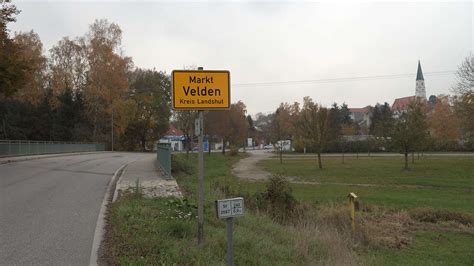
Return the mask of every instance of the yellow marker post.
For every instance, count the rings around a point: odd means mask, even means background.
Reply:
[[[352,193],[349,193],[347,197],[349,198],[349,206],[351,214],[351,218],[352,228],[353,232],[355,232],[355,204],[357,200],[358,197],[357,196],[355,193],[351,192]]]

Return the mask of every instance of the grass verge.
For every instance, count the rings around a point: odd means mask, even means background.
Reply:
[[[265,183],[248,182],[236,180],[231,173],[231,166],[242,157],[213,154],[205,156],[205,246],[198,249],[196,238],[196,196],[197,178],[196,171],[197,159],[195,154],[181,154],[173,159],[174,175],[185,195],[185,199],[167,198],[148,199],[142,197],[137,187],[134,193],[126,194],[113,205],[110,217],[111,244],[109,250],[111,264],[135,264],[220,265],[225,264],[226,244],[225,223],[215,217],[214,200],[234,196],[244,196],[247,209],[245,216],[236,219],[234,231],[235,263],[245,265],[316,265],[389,264],[393,261],[403,264],[428,264],[422,262],[433,253],[446,254],[463,245],[454,262],[459,265],[472,263],[472,256],[464,252],[474,248],[474,240],[470,215],[460,215],[456,212],[447,213],[437,209],[413,209],[408,211],[398,208],[393,209],[365,203],[361,205],[356,218],[357,230],[352,232],[347,208],[344,197],[353,188],[342,186],[336,186],[342,190],[329,192],[324,196],[324,186],[292,185],[277,178]],[[437,233],[448,237],[452,244],[426,245]],[[450,256],[445,258],[438,256],[436,261],[449,264]],[[336,193],[341,200],[331,200]],[[315,193],[312,189],[323,187]]]

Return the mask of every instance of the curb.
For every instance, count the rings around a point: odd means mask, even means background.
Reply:
[[[119,189],[117,185],[120,181],[123,175],[126,173],[127,169],[128,168],[124,167],[124,169],[122,169],[122,171],[119,177],[115,183],[114,192],[111,202],[115,202],[117,200],[119,192],[118,194],[118,191]],[[128,166],[129,163],[128,162],[125,166]]]
[[[114,174],[110,181],[103,199],[97,220],[93,241],[92,246],[89,265],[98,265],[99,251],[101,245],[104,238],[105,230],[105,219],[108,205],[111,200],[111,196],[115,197],[115,192],[114,192],[116,187],[117,181],[122,175],[126,166],[130,163],[126,163],[119,168]],[[114,195],[111,195],[113,191]]]

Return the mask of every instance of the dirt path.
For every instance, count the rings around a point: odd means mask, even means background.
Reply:
[[[272,176],[269,172],[263,170],[256,165],[259,161],[268,159],[274,154],[269,152],[258,150],[260,151],[252,151],[247,153],[249,157],[242,159],[237,163],[235,165],[231,172],[240,179],[255,180],[265,180]]]

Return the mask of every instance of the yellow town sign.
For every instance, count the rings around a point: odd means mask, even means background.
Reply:
[[[220,109],[226,109],[230,108],[230,72],[222,70],[174,70],[172,73],[172,101],[173,109],[201,110]]]

